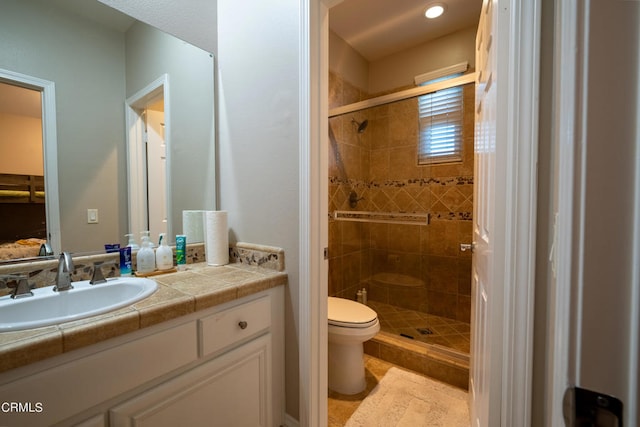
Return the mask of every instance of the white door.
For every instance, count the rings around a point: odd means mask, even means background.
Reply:
[[[146,116],[147,140],[147,184],[148,210],[149,216],[148,221],[150,233],[153,239],[156,239],[159,233],[167,233],[166,168],[166,148],[164,130],[164,112],[160,109],[146,109]],[[159,101],[160,107],[163,106],[163,100]]]
[[[491,381],[496,381],[496,373],[491,368],[492,356],[491,336],[495,331],[491,319],[498,307],[491,302],[496,297],[495,281],[491,261],[493,250],[493,227],[495,216],[495,183],[496,153],[495,136],[497,106],[496,87],[494,83],[496,58],[493,40],[491,1],[484,0],[476,40],[476,84],[475,145],[473,236],[475,246],[472,267],[472,324],[470,380],[470,414],[472,427],[481,427],[498,425],[490,410],[490,391]]]
[[[484,0],[481,12],[476,42],[476,117],[474,189],[474,252],[472,268],[472,335],[470,383],[470,410],[472,426],[479,427],[530,425],[533,331],[533,307],[535,284],[537,164],[538,148],[538,90],[540,23],[539,19],[540,1]]]

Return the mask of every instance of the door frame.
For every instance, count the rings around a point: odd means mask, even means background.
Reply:
[[[171,161],[170,156],[171,118],[169,92],[169,74],[164,74],[125,100],[127,160],[128,200],[128,233],[133,233],[137,239],[140,232],[148,229],[147,183],[145,137],[145,122],[140,112],[143,107],[161,94],[164,100],[164,110],[166,157],[166,186],[165,190],[167,218],[172,218],[171,206],[170,202],[171,198]],[[167,222],[167,235],[172,237],[171,221]]]
[[[595,391],[614,395],[624,402],[624,425],[636,425],[638,421],[638,400],[640,337],[637,326],[640,315],[640,264],[622,260],[614,265],[618,271],[628,268],[630,283],[616,282],[619,277],[612,277],[612,286],[607,288],[610,295],[621,295],[628,290],[629,306],[618,305],[618,311],[607,317],[616,319],[598,332],[610,332],[612,322],[616,333],[629,333],[622,340],[628,342],[628,348],[615,348],[616,353],[627,352],[628,364],[612,362],[611,366],[617,374],[626,372],[627,383],[617,392],[611,389],[621,384],[614,382],[603,384],[597,376],[590,377],[594,362],[585,358],[607,355],[612,346],[602,348],[601,339],[590,338],[591,329],[583,336],[584,320],[594,316],[594,297],[600,284],[589,273],[587,255],[591,249],[585,241],[594,234],[592,229],[587,230],[589,215],[594,216],[586,202],[589,193],[596,194],[599,190],[589,178],[598,173],[588,169],[596,156],[589,146],[597,143],[597,136],[593,137],[592,105],[602,101],[594,92],[594,77],[603,71],[594,67],[592,42],[588,38],[601,36],[603,29],[592,29],[590,20],[595,1],[585,2],[573,0],[556,2],[554,17],[555,38],[553,79],[555,91],[552,143],[554,153],[557,157],[554,174],[556,195],[554,210],[555,216],[553,249],[550,257],[553,275],[548,286],[549,293],[546,356],[548,363],[545,374],[545,425],[565,425],[564,411],[570,403],[564,401],[566,391],[575,386],[591,388]],[[638,155],[638,128],[635,126],[635,187],[627,193],[633,200],[629,205],[635,214],[629,237],[631,254],[629,260],[636,260],[640,250],[640,162]],[[599,22],[619,28],[624,24],[610,18],[602,21],[598,15]],[[611,303],[607,298],[595,299],[598,309]],[[620,251],[620,240],[612,235],[611,245]],[[594,343],[600,351],[584,351],[585,340],[594,349]],[[616,66],[606,62],[607,71],[614,70]],[[631,92],[638,104],[640,92]],[[615,209],[618,196],[608,208]],[[599,222],[606,222],[608,218],[598,218]],[[603,116],[606,126],[612,126]],[[640,108],[636,107],[635,115],[639,114]],[[637,61],[637,56],[628,60]],[[622,80],[632,89],[628,81]]]
[[[540,0],[500,0],[501,17],[497,33],[506,40],[508,54],[499,65],[506,92],[515,95],[501,98],[508,106],[506,120],[497,124],[496,134],[505,140],[509,165],[507,172],[509,199],[504,227],[505,241],[500,254],[494,254],[496,259],[503,259],[505,283],[518,284],[509,288],[505,287],[503,313],[504,338],[496,351],[504,355],[503,370],[499,379],[501,396],[494,396],[499,399],[501,425],[530,425],[531,411],[535,259],[538,109],[540,21]],[[300,280],[299,306],[300,426],[325,426],[327,419],[327,330],[326,313],[328,265],[322,254],[327,244],[327,220],[328,82],[328,9],[341,0],[302,0],[301,5],[300,108]],[[498,7],[498,0],[494,0],[494,7]]]
[[[47,234],[47,239],[55,254],[61,253],[62,249],[60,221],[60,210],[58,176],[56,103],[55,82],[4,69],[0,69],[0,81],[30,89],[36,90],[41,93],[42,117],[42,135],[45,187],[45,203]]]

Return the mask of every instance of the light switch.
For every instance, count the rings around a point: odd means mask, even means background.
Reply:
[[[93,224],[98,223],[98,209],[87,209],[87,223]]]

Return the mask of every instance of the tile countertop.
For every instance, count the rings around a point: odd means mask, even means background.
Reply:
[[[271,288],[287,284],[287,273],[241,263],[234,263],[218,267],[207,266],[205,263],[187,264],[186,270],[152,277],[158,284],[158,290],[149,297],[130,306],[101,315],[51,326],[21,331],[0,333],[0,372],[6,371],[68,352],[147,327]]]

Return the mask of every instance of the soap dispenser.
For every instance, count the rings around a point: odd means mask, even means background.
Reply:
[[[152,273],[155,269],[155,256],[154,251],[151,245],[150,239],[148,235],[143,234],[141,248],[137,254],[137,272],[143,274]]]
[[[130,247],[132,251],[137,250],[141,249],[140,248],[135,239],[135,238],[134,234],[125,234],[125,238],[127,238],[128,244],[127,242],[127,247]]]
[[[173,268],[173,254],[172,250],[168,245],[166,241],[166,233],[160,233],[159,241],[159,245],[156,251],[156,263],[158,270],[168,270]]]

